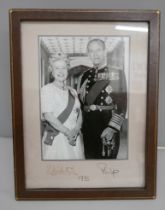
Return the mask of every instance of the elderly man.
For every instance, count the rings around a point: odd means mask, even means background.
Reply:
[[[88,54],[93,64],[93,67],[88,69],[81,77],[79,81],[79,85],[78,92],[80,101],[81,101],[83,113],[83,123],[82,127],[83,135],[84,142],[85,154],[86,159],[116,159],[118,153],[120,141],[120,133],[121,127],[123,123],[126,111],[127,101],[126,84],[124,72],[123,70],[115,70],[109,69],[106,63],[106,52],[105,45],[104,41],[98,39],[94,39],[88,42],[87,48]]]

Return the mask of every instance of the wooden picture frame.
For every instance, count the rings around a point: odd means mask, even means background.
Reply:
[[[52,9],[48,10],[36,9],[12,9],[9,11],[10,19],[10,36],[11,58],[11,71],[12,83],[11,87],[12,95],[13,129],[14,156],[15,190],[17,200],[37,200],[90,199],[153,199],[156,195],[156,167],[157,145],[157,123],[158,101],[158,91],[159,47],[159,43],[160,11],[156,10],[78,10]],[[145,139],[142,145],[144,152],[144,159],[137,158],[137,164],[145,163],[139,166],[145,170],[142,170],[143,182],[143,187],[132,180],[132,185],[124,186],[125,181],[122,181],[123,184],[116,184],[119,179],[115,179],[115,185],[99,186],[92,183],[88,187],[81,185],[76,186],[76,182],[71,178],[73,188],[66,186],[58,187],[46,187],[41,185],[28,187],[28,174],[29,166],[26,167],[30,151],[26,148],[29,133],[26,130],[26,126],[33,124],[25,110],[27,108],[26,103],[26,96],[24,93],[24,89],[28,90],[31,95],[40,93],[31,85],[32,89],[27,89],[31,86],[24,86],[36,79],[32,77],[30,82],[24,74],[23,68],[26,68],[28,63],[25,59],[23,48],[25,41],[23,37],[25,27],[21,27],[23,23],[37,24],[34,26],[45,24],[45,26],[57,23],[66,26],[71,23],[73,25],[78,23],[83,24],[90,25],[99,23],[101,28],[104,23],[108,29],[108,24],[117,23],[135,25],[139,23],[146,24],[148,29],[147,34],[147,39],[145,47],[146,64],[145,69],[146,73],[144,89],[146,90],[146,96],[144,117],[145,133],[142,133]],[[88,173],[89,168],[87,167],[85,175],[78,172],[81,183],[86,183],[90,177]],[[67,170],[67,174],[60,174],[59,182],[65,179],[70,179]],[[67,164],[61,170],[66,170],[67,166],[72,172],[74,161],[71,162],[71,166],[66,160]],[[131,51],[130,56],[138,55],[139,51],[135,47],[135,54]],[[81,164],[83,165],[94,164],[94,162],[86,161]],[[111,171],[111,177],[119,170],[115,168]],[[40,128],[40,124],[39,119],[34,116],[34,120],[38,121],[38,126],[36,130]],[[34,51],[32,43],[28,44],[32,46],[30,52]],[[35,174],[34,182],[36,183],[38,179]],[[30,57],[30,69],[33,64]],[[104,32],[99,31],[98,34],[104,35]],[[100,180],[105,178],[105,174],[101,174],[104,175]],[[131,158],[131,146],[129,158]],[[35,72],[40,71],[37,67]],[[137,124],[140,126],[140,120]],[[55,160],[50,162],[54,164]],[[128,179],[132,177],[131,173]],[[39,52],[35,49],[36,54]],[[30,137],[33,138],[33,133]],[[122,168],[121,173],[124,173]],[[31,30],[35,28],[33,26]]]

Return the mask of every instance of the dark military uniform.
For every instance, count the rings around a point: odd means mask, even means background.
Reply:
[[[81,77],[79,84],[78,92],[81,104],[82,104],[83,118],[83,123],[82,127],[84,143],[85,151],[85,155],[87,159],[112,159],[116,158],[118,153],[120,141],[120,130],[125,116],[127,103],[126,82],[124,72],[121,70],[110,70],[106,67],[98,70],[94,68],[91,68],[84,73]],[[106,127],[110,127],[116,131],[109,147],[105,146],[102,142],[101,135],[103,131]]]

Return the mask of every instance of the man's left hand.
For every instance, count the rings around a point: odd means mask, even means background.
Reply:
[[[116,130],[113,129],[109,127],[108,127],[104,129],[101,135],[102,140],[103,139],[106,139],[110,141],[113,137],[114,133],[116,133]]]

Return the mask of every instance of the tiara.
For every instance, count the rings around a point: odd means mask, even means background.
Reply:
[[[62,60],[67,61],[68,59],[67,55],[64,53],[60,51],[56,51],[58,52],[52,54],[49,59],[50,63],[51,61],[54,62],[52,61]]]

